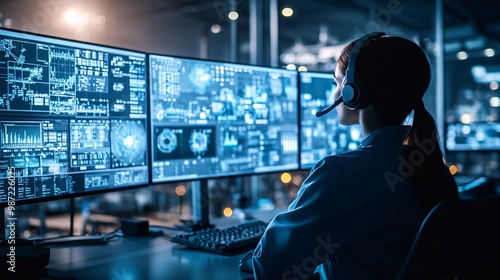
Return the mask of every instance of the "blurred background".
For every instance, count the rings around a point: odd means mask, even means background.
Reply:
[[[333,73],[340,50],[352,40],[366,33],[377,31],[403,35],[417,42],[427,53],[433,68],[433,77],[431,87],[425,97],[426,106],[436,118],[448,165],[465,195],[486,195],[499,192],[500,110],[500,41],[500,3],[492,0],[459,1],[447,0],[382,0],[325,1],[315,0],[210,0],[206,1],[138,0],[3,0],[0,4],[0,24],[4,27],[53,36],[153,53],[285,68]],[[174,184],[159,184],[135,190],[109,193],[21,206],[17,210],[19,222],[17,230],[22,237],[69,234],[70,209],[74,206],[75,215],[73,233],[78,235],[111,231],[119,227],[120,218],[127,217],[150,219],[150,224],[175,225],[189,222],[192,215],[192,182]],[[213,218],[242,218],[255,210],[285,209],[310,171],[300,171],[209,180],[210,211]]]

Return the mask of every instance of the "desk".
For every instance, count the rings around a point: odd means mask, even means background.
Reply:
[[[189,249],[183,246],[170,242],[169,236],[176,232],[165,230],[166,235],[153,237],[128,237],[110,241],[105,245],[89,245],[79,246],[51,245],[51,257],[47,270],[49,275],[57,279],[126,280],[230,280],[253,279],[251,274],[239,271],[239,261],[243,255],[227,256]],[[278,209],[270,211],[262,211],[250,213],[254,218],[269,222],[273,217],[285,209]],[[218,226],[224,227],[236,224],[242,221],[236,218],[226,218],[212,221]]]
[[[129,237],[114,241],[110,241],[105,245],[65,246],[51,246],[51,258],[47,270],[49,275],[59,279],[124,280],[145,280],[149,279],[176,280],[203,280],[246,279],[251,278],[251,274],[239,272],[239,261],[242,255],[226,256],[188,249],[183,246],[171,243],[167,236],[136,238]]]

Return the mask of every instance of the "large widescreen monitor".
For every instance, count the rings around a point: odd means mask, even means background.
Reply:
[[[300,72],[299,82],[301,111],[301,120],[300,124],[301,136],[301,154],[300,169],[309,169],[320,160],[327,156],[342,153],[356,149],[361,141],[361,131],[359,125],[349,126],[341,125],[338,121],[335,109],[321,117],[316,117],[315,113],[333,103],[333,93],[336,87],[333,77],[333,73],[307,72]]]
[[[149,66],[151,99],[152,175],[152,182],[163,182],[273,172],[298,169],[298,109],[297,72],[289,70],[175,57],[156,55],[150,55]]]
[[[149,184],[148,155],[146,54],[138,52],[4,29],[0,30],[0,204],[14,199],[18,202],[59,198],[88,193]],[[9,187],[15,184],[15,190]]]

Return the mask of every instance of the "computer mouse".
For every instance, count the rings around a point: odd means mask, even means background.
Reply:
[[[239,269],[243,272],[253,273],[253,266],[252,259],[254,250],[250,250],[244,255],[240,261]]]

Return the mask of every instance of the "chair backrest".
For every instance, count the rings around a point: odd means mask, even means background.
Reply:
[[[396,280],[419,279],[461,280],[466,279],[500,279],[500,196],[489,197],[470,199],[456,199],[444,201],[439,204],[428,214],[419,231],[407,257]]]

